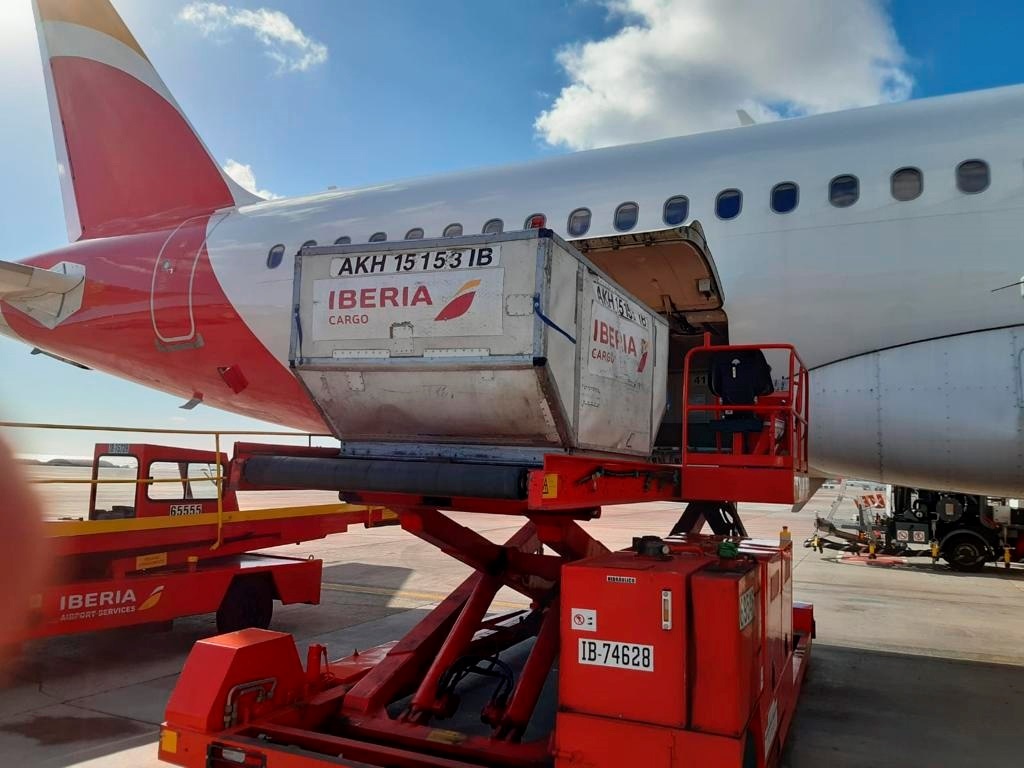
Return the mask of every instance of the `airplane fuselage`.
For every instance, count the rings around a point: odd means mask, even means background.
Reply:
[[[523,228],[533,214],[544,214],[548,226],[569,239],[567,215],[582,206],[592,211],[588,237],[614,233],[614,211],[624,201],[639,204],[638,232],[662,229],[665,200],[683,194],[690,200],[687,221],[701,221],[716,265],[732,343],[792,342],[812,369],[812,464],[823,473],[1002,495],[1024,495],[1021,361],[1023,304],[1020,289],[992,290],[1020,279],[1021,210],[1024,206],[1024,168],[1018,137],[1024,133],[1024,88],[1017,87],[833,114],[562,156],[526,164],[201,212],[183,224],[155,229],[141,221],[138,233],[81,241],[29,261],[45,268],[62,261],[85,265],[88,280],[82,309],[51,331],[5,305],[2,316],[15,334],[48,351],[182,397],[304,430],[324,431],[319,415],[287,369],[294,255],[304,243],[367,242],[375,232],[397,241],[416,227],[435,238],[455,222],[470,234],[497,217],[506,231]],[[989,164],[991,183],[976,195],[957,189],[957,164],[974,158]],[[904,166],[921,170],[921,195],[905,202],[893,199],[891,174]],[[859,180],[859,198],[846,208],[829,203],[829,181],[847,173]],[[771,211],[770,190],[783,181],[799,185],[798,205],[786,214]],[[741,211],[729,221],[716,216],[715,195],[728,188],[742,191]],[[280,243],[285,255],[275,267],[267,254]]]

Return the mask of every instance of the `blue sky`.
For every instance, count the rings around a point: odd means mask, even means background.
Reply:
[[[770,4],[722,0],[616,0],[621,14],[594,0],[492,2],[311,0],[231,0],[220,7],[181,0],[115,0],[116,6],[219,162],[248,165],[260,189],[288,195],[484,165],[513,163],[575,148],[732,126],[739,106],[760,119],[1024,82],[1024,65],[1017,54],[1024,7],[1017,3],[907,2],[820,3],[785,0]],[[0,12],[0,146],[5,147],[0,195],[1,259],[16,259],[63,244],[66,239],[44,90],[28,0],[8,0]],[[260,424],[202,407],[185,413],[171,397],[95,372],[85,372],[35,356],[13,341],[0,338],[0,419],[207,428],[258,428]],[[92,437],[77,433],[58,438],[31,433],[18,437],[22,452],[88,454]]]

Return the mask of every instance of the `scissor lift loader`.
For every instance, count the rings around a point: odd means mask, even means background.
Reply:
[[[679,465],[553,454],[539,467],[457,465],[443,477],[409,460],[349,459],[341,481],[347,498],[394,509],[405,529],[476,570],[403,639],[332,661],[325,646],[310,645],[303,661],[291,635],[248,629],[196,643],[170,700],[161,737],[160,758],[189,768],[375,766],[468,768],[472,766],[766,766],[776,764],[794,712],[814,633],[813,608],[792,601],[792,543],[689,534],[668,538],[638,537],[632,549],[611,553],[584,529],[604,505],[662,501],[712,501],[730,497],[789,504],[799,501],[806,474],[806,372],[792,348],[784,348],[794,361],[788,389],[745,410],[763,421],[765,434],[696,454],[684,448]],[[257,453],[237,459],[240,476],[266,483],[291,481],[303,467],[323,480],[322,458]],[[454,520],[441,509],[519,515],[525,520],[517,534],[500,546]],[[459,727],[459,682],[475,674],[495,680],[494,694],[479,714],[489,731]],[[525,738],[545,684],[556,667],[559,680],[554,730],[537,738]],[[491,472],[501,497],[461,496],[459,473]],[[387,479],[421,471],[435,479],[429,494],[387,491]],[[530,608],[499,614],[488,612],[496,592],[506,585],[531,598]],[[501,654],[531,638],[533,643],[520,670],[508,668]],[[730,349],[703,347],[694,354],[727,354]],[[363,476],[365,490],[351,485],[352,476]]]

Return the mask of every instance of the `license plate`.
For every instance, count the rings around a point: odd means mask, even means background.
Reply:
[[[580,664],[592,665],[642,671],[654,671],[654,647],[650,645],[636,644],[631,643],[580,638],[578,642],[578,660]]]

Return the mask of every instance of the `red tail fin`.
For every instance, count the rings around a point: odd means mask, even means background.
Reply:
[[[115,235],[172,224],[195,214],[257,200],[222,173],[133,36],[108,0],[34,0],[69,236],[70,240]]]

